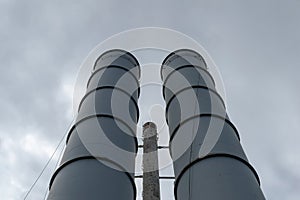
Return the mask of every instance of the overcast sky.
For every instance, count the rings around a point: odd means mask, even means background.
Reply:
[[[260,176],[262,188],[267,199],[278,200],[298,200],[300,196],[300,144],[300,95],[297,91],[300,84],[300,11],[300,0],[256,0],[250,1],[244,0],[177,1],[148,1],[138,0],[116,1],[112,0],[102,1],[89,0],[81,1],[69,0],[33,1],[0,0],[0,58],[1,62],[0,77],[0,199],[11,200],[23,199],[27,191],[39,174],[72,121],[72,93],[79,67],[90,51],[99,43],[114,34],[133,28],[152,26],[174,29],[192,37],[206,49],[217,65],[223,78],[227,99],[227,108],[233,122],[239,130],[243,147],[250,161]],[[42,199],[56,164],[54,160],[47,169],[28,199]]]

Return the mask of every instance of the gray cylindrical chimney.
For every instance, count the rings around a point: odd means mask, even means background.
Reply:
[[[176,177],[174,192],[176,200],[184,200],[188,199],[192,200],[201,199],[218,200],[222,199],[239,200],[261,200],[265,199],[260,187],[260,183],[257,173],[249,163],[239,141],[240,140],[238,132],[230,120],[226,113],[225,105],[220,95],[216,92],[214,80],[207,70],[206,64],[201,55],[194,51],[186,49],[182,49],[174,52],[167,56],[163,63],[161,70],[161,74],[163,81],[163,93],[166,103],[166,119],[169,125],[170,137],[170,151],[174,164],[175,177]]]
[[[51,179],[48,200],[114,199],[131,200],[135,199],[136,195],[136,189],[134,181],[135,156],[137,151],[136,126],[138,119],[138,108],[137,104],[139,93],[139,84],[140,70],[138,62],[133,55],[128,52],[121,50],[112,50],[104,53],[96,60],[93,71],[87,85],[87,91],[80,103],[77,117],[75,123],[68,134],[66,147],[59,167],[55,172]]]

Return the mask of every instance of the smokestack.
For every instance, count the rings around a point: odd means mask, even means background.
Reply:
[[[143,200],[160,200],[160,191],[158,163],[158,155],[157,148],[158,150],[157,140],[158,138],[157,133],[157,129],[155,124],[151,122],[148,122],[143,125]]]
[[[93,71],[87,85],[87,91],[80,103],[76,120],[67,137],[66,146],[59,168],[55,172],[50,181],[48,200],[52,200],[113,199],[126,199],[131,200],[136,198],[136,189],[134,181],[135,156],[138,148],[136,136],[136,125],[138,121],[139,113],[137,104],[139,93],[139,83],[140,71],[139,64],[135,57],[128,52],[121,50],[112,50],[104,53],[96,60]]]
[[[194,51],[185,49],[182,49],[169,54],[163,62],[161,70],[161,75],[163,82],[163,93],[166,104],[166,119],[169,125],[170,139],[169,143],[171,156],[174,164],[175,178],[174,195],[177,200],[196,200],[201,199],[218,200],[222,199],[239,200],[261,200],[265,199],[260,187],[259,177],[254,169],[250,164],[241,146],[238,131],[232,123],[226,113],[225,105],[221,97],[216,91],[214,80],[207,70],[206,64],[201,55]]]

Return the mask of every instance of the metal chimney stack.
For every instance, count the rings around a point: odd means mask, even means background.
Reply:
[[[174,165],[175,177],[175,185],[174,192],[176,200],[197,200],[201,199],[206,200],[261,200],[265,199],[260,187],[259,177],[254,169],[249,163],[239,141],[239,135],[237,130],[230,120],[226,113],[225,105],[220,95],[216,92],[214,80],[207,70],[206,64],[201,55],[194,51],[185,49],[181,49],[172,53],[164,60],[161,70],[161,74],[163,81],[163,93],[166,103],[166,117],[169,127],[170,137],[169,146]]]
[[[139,93],[139,85],[140,69],[139,64],[133,55],[128,52],[121,50],[112,50],[106,52],[99,57],[95,63],[94,68],[87,85],[87,91],[80,104],[76,121],[68,134],[65,150],[59,167],[55,172],[51,179],[48,200],[60,200],[105,199],[132,200],[136,198],[136,189],[134,181],[135,161],[135,156],[138,148],[136,136],[136,125],[138,121],[139,110],[137,104]]]

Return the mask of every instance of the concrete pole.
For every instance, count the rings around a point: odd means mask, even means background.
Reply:
[[[160,191],[158,163],[157,140],[158,139],[156,126],[153,122],[148,122],[143,125],[143,200],[159,200],[160,198]]]

